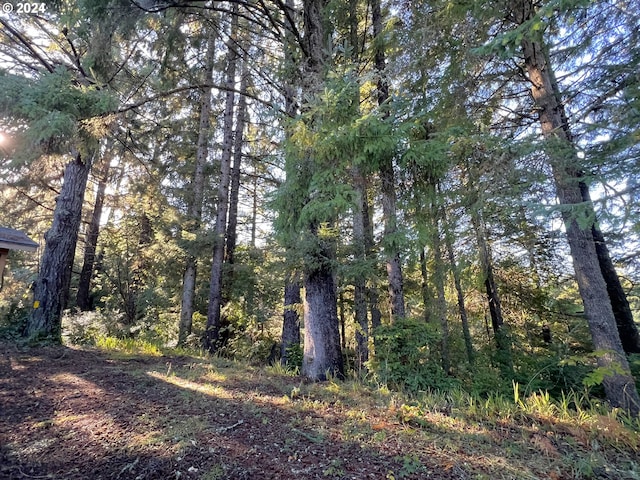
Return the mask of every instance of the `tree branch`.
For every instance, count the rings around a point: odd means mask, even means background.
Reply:
[[[12,34],[23,46],[29,50],[29,51],[38,62],[43,65],[45,69],[51,73],[55,70],[53,66],[48,62],[34,49],[29,40],[25,38],[22,34],[9,25],[4,19],[0,18],[0,22],[6,30]]]

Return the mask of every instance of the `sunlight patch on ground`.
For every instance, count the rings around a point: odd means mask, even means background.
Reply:
[[[227,379],[227,375],[224,374],[220,372],[212,370],[210,370],[201,378],[205,381],[210,382],[217,382],[215,383],[225,382]]]
[[[57,425],[61,425],[69,423],[73,425],[79,424],[82,419],[86,417],[86,415],[78,415],[74,414],[68,415],[64,415],[56,414],[56,415],[52,423]]]
[[[228,399],[230,400],[234,398],[233,394],[228,391],[224,388],[220,386],[207,383],[204,384],[196,383],[174,375],[168,375],[153,371],[147,371],[146,374],[155,379],[186,389],[223,399]]]
[[[69,373],[59,373],[50,377],[51,383],[60,386],[67,385],[75,387],[78,390],[71,395],[80,395],[82,390],[88,390],[95,394],[96,392],[102,394],[105,390],[93,383],[77,375]]]

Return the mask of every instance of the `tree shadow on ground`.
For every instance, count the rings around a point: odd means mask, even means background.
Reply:
[[[273,385],[268,375],[245,375],[235,366],[228,369],[216,367],[201,359],[184,357],[118,357],[104,352],[61,347],[51,347],[22,351],[0,343],[0,478],[15,479],[31,478],[76,479],[301,479],[426,478],[447,479],[472,477],[470,471],[478,471],[478,457],[459,446],[443,452],[428,442],[410,442],[411,430],[374,425],[364,410],[360,416],[336,401],[334,405],[321,404],[311,398],[293,398],[282,393],[296,389],[296,383]],[[512,471],[512,478],[526,478],[505,460],[496,456],[496,466],[504,473]],[[475,442],[491,441],[480,434],[459,432],[457,438],[463,446],[472,436]]]

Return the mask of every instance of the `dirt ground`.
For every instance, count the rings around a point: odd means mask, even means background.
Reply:
[[[477,425],[463,424],[444,414],[416,429],[394,414],[388,398],[379,404],[374,396],[346,390],[345,385],[306,385],[297,378],[221,360],[209,361],[203,358],[129,355],[84,348],[58,347],[23,348],[0,342],[0,479],[136,479],[258,479],[497,479],[634,478],[637,463],[626,453],[614,451],[611,457],[601,456],[600,466],[585,464],[585,476],[579,469],[582,454],[591,459],[603,454],[576,437],[551,437],[543,431],[500,426],[488,432]]]
[[[64,347],[48,347],[19,350],[16,346],[0,343],[0,479],[52,478],[57,479],[229,479],[394,478],[420,478],[411,462],[391,444],[384,452],[358,441],[344,441],[344,418],[339,407],[314,409],[313,404],[292,406],[295,390],[282,393],[282,385],[270,385],[267,378],[237,378],[216,370],[210,376],[224,387],[187,381],[188,372],[202,367],[202,359],[156,357],[118,358],[108,353]],[[438,478],[456,478],[443,472]]]

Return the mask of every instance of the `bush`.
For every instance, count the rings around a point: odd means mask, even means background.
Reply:
[[[107,337],[113,337],[122,338],[130,336],[130,333],[123,325],[124,314],[118,312],[108,311],[96,311],[94,312],[65,312],[62,319],[62,325],[63,339],[73,344],[95,346],[100,338]]]
[[[373,334],[375,343],[375,356],[368,362],[368,366],[378,382],[384,384],[393,389],[406,390],[413,392],[435,389],[449,389],[455,385],[455,381],[446,375],[440,364],[440,353],[438,347],[440,336],[436,326],[412,319],[399,319],[392,324],[379,327]]]
[[[25,329],[30,309],[22,302],[12,302],[7,307],[0,310],[0,339],[13,341],[20,338]]]
[[[289,346],[286,350],[287,354],[287,367],[294,371],[298,371],[302,368],[304,352],[302,343],[294,343]]]

